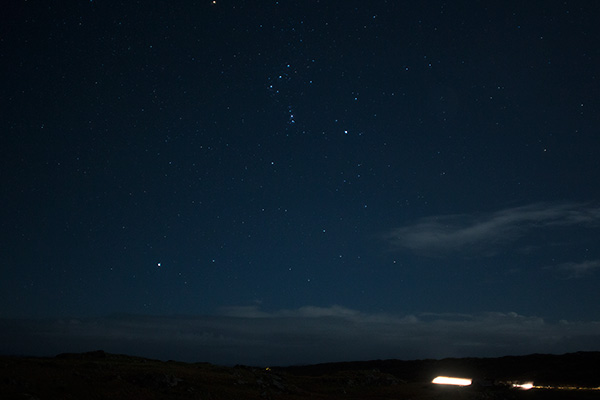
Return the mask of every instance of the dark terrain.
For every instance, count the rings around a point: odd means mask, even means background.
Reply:
[[[171,361],[161,361],[97,351],[83,354],[62,354],[52,358],[16,357],[0,356],[0,398],[5,399],[274,399],[566,399],[600,399],[600,390],[590,390],[600,386],[600,352],[584,352],[561,355],[534,355],[515,357],[489,358],[472,358],[410,361],[390,360],[322,364],[306,366],[261,368],[243,366],[225,367],[202,363],[186,363]],[[466,387],[448,387],[430,384],[437,374],[473,378],[473,385]],[[551,386],[556,388],[514,389],[508,382],[533,381],[536,386]],[[558,386],[583,387],[589,390],[557,389]]]

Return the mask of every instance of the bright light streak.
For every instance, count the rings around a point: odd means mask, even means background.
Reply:
[[[519,384],[513,384],[513,387],[518,388],[520,388],[526,390],[532,389],[534,387],[533,382],[525,382],[527,383]]]
[[[471,379],[465,378],[460,378],[441,376],[439,376],[434,379],[433,379],[432,383],[437,384],[451,385],[462,386],[467,386],[471,385],[472,381]]]

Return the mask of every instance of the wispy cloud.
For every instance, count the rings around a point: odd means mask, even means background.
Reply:
[[[173,317],[124,315],[97,319],[26,320],[0,320],[0,353],[15,353],[39,355],[52,355],[62,352],[77,352],[101,349],[108,351],[156,358],[189,361],[205,361],[221,364],[277,365],[391,358],[408,359],[472,356],[497,356],[535,353],[560,353],[583,350],[600,350],[600,322],[567,322],[549,323],[541,318],[510,313],[393,315],[361,312],[340,306],[324,307],[307,306],[296,309],[265,312],[254,306],[225,309],[221,315],[209,316],[177,316]]]
[[[502,244],[515,241],[525,236],[533,234],[536,230],[565,227],[600,227],[600,208],[578,203],[547,204],[543,203],[505,209],[490,213],[447,215],[435,216],[424,218],[413,224],[399,227],[388,232],[385,236],[394,249],[405,249],[424,254],[434,255],[451,252],[463,252],[476,253],[483,255],[495,253]]]
[[[589,274],[600,267],[600,260],[587,260],[582,262],[571,262],[560,264],[556,266],[548,267],[548,269],[552,269],[558,272],[565,273],[567,274],[567,278],[580,278]]]
[[[291,310],[286,309],[268,313],[270,312],[261,311],[259,306],[254,305],[248,306],[224,307],[220,308],[220,314],[232,317],[255,318],[308,318],[331,317],[337,317],[351,320],[358,319],[363,319],[365,315],[355,310],[336,305],[329,307],[306,306]]]

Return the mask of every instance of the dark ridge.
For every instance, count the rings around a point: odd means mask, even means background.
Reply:
[[[534,354],[523,356],[507,356],[496,358],[450,358],[438,360],[431,359],[407,361],[393,359],[353,362],[330,363],[301,366],[280,367],[276,369],[292,374],[311,376],[316,376],[338,370],[353,371],[374,369],[397,376],[410,381],[428,381],[437,375],[447,375],[466,376],[479,380],[532,380],[540,384],[576,384],[582,386],[598,386],[600,382],[600,352],[577,352],[560,355]]]
[[[116,399],[209,399],[217,400],[234,399],[344,399],[348,400],[369,399],[516,399],[600,399],[600,390],[577,390],[535,389],[525,391],[513,388],[511,383],[518,381],[533,381],[540,386],[575,386],[591,388],[600,388],[600,352],[583,352],[560,355],[537,354],[494,358],[451,358],[439,360],[380,360],[321,364],[302,366],[263,368],[247,366],[225,367],[202,363],[190,363],[154,360],[120,354],[112,354],[99,350],[80,354],[64,353],[52,358],[0,356],[0,396],[1,400],[20,399],[77,399],[81,398]],[[437,375],[461,376],[473,379],[473,385],[462,388],[434,385],[430,381]]]
[[[93,351],[82,353],[62,353],[55,356],[55,358],[60,359],[101,359],[106,358],[108,354],[102,350]]]

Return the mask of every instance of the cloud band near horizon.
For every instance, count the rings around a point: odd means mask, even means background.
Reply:
[[[413,359],[459,357],[488,357],[537,353],[561,353],[586,350],[600,351],[600,322],[576,322],[562,321],[551,323],[534,316],[525,316],[514,313],[442,314],[395,315],[366,313],[339,306],[325,307],[306,306],[297,309],[266,312],[254,306],[225,308],[216,316],[155,316],[123,315],[92,319],[12,320],[0,320],[0,352],[4,354],[51,356],[64,352],[81,352],[101,349],[106,351],[167,360],[171,359],[192,362],[208,362],[224,365],[284,365],[379,359]]]

